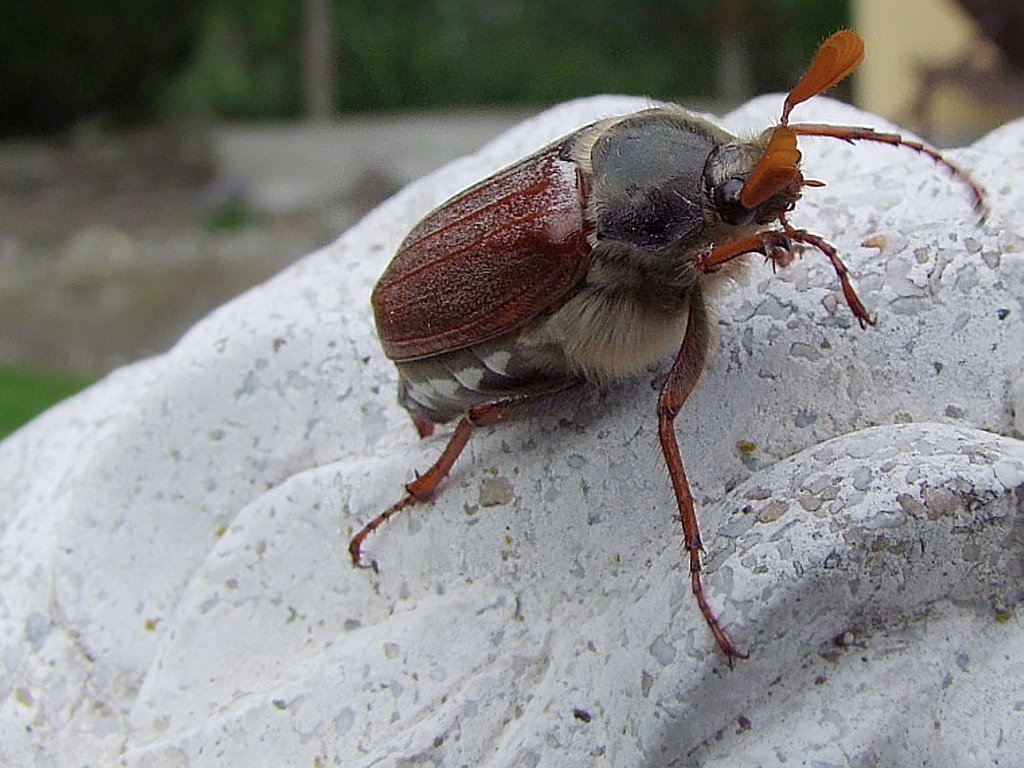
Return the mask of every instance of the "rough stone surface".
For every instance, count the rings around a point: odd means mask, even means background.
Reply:
[[[592,766],[876,765],[1011,766],[1024,751],[1024,636],[1017,612],[1024,567],[1024,445],[1020,432],[1020,378],[1024,369],[1024,121],[1011,124],[951,156],[986,186],[992,211],[987,224],[976,224],[962,187],[912,151],[805,141],[805,169],[830,186],[808,191],[792,220],[830,239],[843,253],[879,325],[862,332],[842,304],[828,262],[812,253],[776,275],[760,264],[717,300],[718,354],[677,424],[707,547],[706,588],[726,627],[752,657],[729,671],[689,596],[671,494],[657,446],[654,404],[661,369],[551,405],[548,417],[480,431],[434,504],[404,515],[367,542],[381,573],[352,570],[345,549],[351,532],[398,497],[403,482],[438,455],[445,435],[420,442],[394,398],[395,373],[376,343],[366,297],[410,225],[449,194],[592,118],[645,106],[637,99],[597,98],[559,106],[397,194],[336,242],[208,316],[163,356],[124,368],[0,444],[0,763],[5,765]],[[878,118],[822,98],[799,108],[799,119],[880,125]],[[781,99],[765,96],[723,119],[732,130],[754,132],[775,119]]]

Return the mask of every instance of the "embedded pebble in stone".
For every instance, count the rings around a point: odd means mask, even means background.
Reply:
[[[790,356],[813,361],[820,359],[822,354],[820,350],[809,344],[798,342],[790,345]]]
[[[774,522],[782,517],[788,511],[789,506],[786,502],[778,501],[772,501],[761,509],[757,516],[757,521],[761,523],[769,523]]]
[[[766,316],[776,320],[786,320],[792,313],[792,308],[782,304],[775,296],[769,296],[758,305],[756,315]]]
[[[864,466],[856,468],[851,480],[854,488],[860,491],[865,491],[871,486],[872,480],[872,474],[870,469]]]
[[[1011,383],[1009,389],[1009,405],[1013,415],[1014,427],[1018,435],[1024,436],[1024,373],[1020,373]]]
[[[888,239],[885,235],[879,234],[875,234],[861,241],[861,246],[868,248],[875,248],[880,252],[884,253],[888,246]]]
[[[511,482],[505,477],[499,476],[495,477],[485,477],[481,482],[479,501],[481,507],[490,507],[508,504],[515,498],[515,489]]]

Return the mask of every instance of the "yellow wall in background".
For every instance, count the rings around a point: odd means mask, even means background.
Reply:
[[[927,115],[914,108],[919,92],[919,71],[922,66],[949,64],[969,54],[993,55],[990,44],[983,41],[972,19],[952,0],[852,0],[851,11],[853,28],[866,40],[866,57],[856,76],[854,87],[858,106],[916,130],[929,130],[934,141],[957,142],[975,137],[1014,116],[994,105],[978,102],[966,88],[954,86],[945,87],[937,91]]]

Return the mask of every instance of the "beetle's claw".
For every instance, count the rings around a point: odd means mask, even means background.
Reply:
[[[363,561],[362,554],[362,543],[363,537],[358,535],[350,541],[348,549],[353,566],[360,569],[372,569],[375,573],[379,573],[377,561],[372,559],[367,563]]]
[[[692,263],[698,273],[705,274],[716,271],[716,268],[708,265],[708,258],[714,250],[714,243],[709,243],[706,247],[697,252],[692,259]]]
[[[361,554],[358,554],[353,557],[353,563],[354,567],[365,570],[371,570],[376,574],[380,574],[379,562],[372,557],[367,563],[362,560]]]
[[[737,659],[741,660],[745,660],[749,659],[749,653],[739,650],[734,647],[727,649],[723,649],[727,658],[727,663],[730,670],[731,671],[735,669],[735,662]]]
[[[774,273],[780,267],[784,268],[790,265],[799,251],[799,244],[793,242],[785,232],[769,231],[763,234],[761,247],[759,251],[771,265]]]

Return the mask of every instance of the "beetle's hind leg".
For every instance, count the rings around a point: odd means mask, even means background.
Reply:
[[[396,503],[375,517],[353,536],[348,547],[353,564],[358,567],[368,567],[373,564],[363,564],[361,550],[363,542],[374,531],[405,508],[429,499],[436,488],[448,473],[468,442],[474,425],[469,414],[460,419],[440,458],[424,473],[406,485],[406,495]],[[422,438],[428,435],[419,430],[419,422],[413,417]]]
[[[421,439],[432,436],[436,424],[422,415],[417,413],[411,413],[410,415],[418,434]]]
[[[577,384],[575,379],[556,381],[499,397],[471,406],[461,418],[439,458],[421,475],[406,485],[406,493],[404,497],[371,520],[352,537],[348,548],[353,564],[358,567],[375,567],[375,563],[364,563],[362,559],[362,547],[366,538],[378,528],[401,511],[418,503],[428,501],[449,472],[468,443],[474,427],[496,425],[510,420],[520,408],[541,398],[569,388]],[[421,437],[427,436],[420,427],[420,418],[414,414],[413,418]]]

